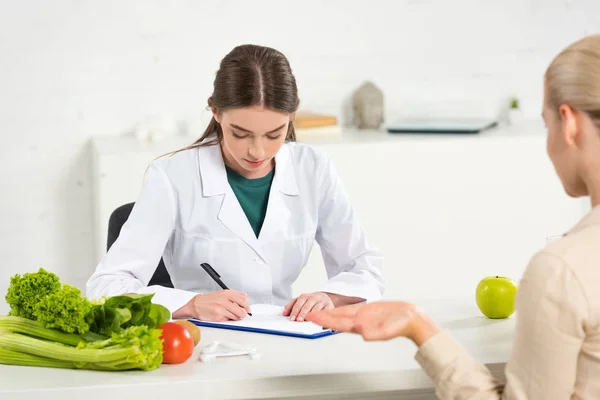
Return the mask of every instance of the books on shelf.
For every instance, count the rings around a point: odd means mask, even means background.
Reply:
[[[297,112],[294,120],[294,124],[297,141],[311,140],[341,136],[342,132],[336,116],[306,111]]]
[[[328,126],[333,126],[337,125],[337,118],[332,115],[322,114],[313,112],[303,111],[298,111],[295,116],[294,120],[294,124],[295,128],[299,129],[319,127]]]

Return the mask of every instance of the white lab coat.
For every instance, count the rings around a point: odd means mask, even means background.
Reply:
[[[173,312],[183,306],[197,294],[222,290],[199,265],[204,262],[209,263],[221,276],[222,281],[231,289],[247,293],[250,304],[268,304],[283,305],[292,299],[292,285],[306,264],[315,240],[319,244],[329,280],[315,289],[373,301],[381,298],[385,286],[381,271],[382,257],[379,251],[369,245],[340,181],[327,157],[311,146],[297,143],[285,143],[275,158],[275,173],[270,192],[265,220],[257,239],[228,181],[220,147],[215,145],[186,150],[153,162],[148,169],[143,187],[129,218],[123,226],[118,238],[99,264],[87,284],[87,296],[92,299],[131,292],[155,294],[153,301],[163,305]],[[147,285],[162,257],[175,289]]]

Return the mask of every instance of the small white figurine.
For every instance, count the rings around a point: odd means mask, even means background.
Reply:
[[[353,119],[354,125],[360,129],[378,129],[384,120],[384,105],[383,92],[371,82],[367,81],[354,92],[352,100],[353,106]]]

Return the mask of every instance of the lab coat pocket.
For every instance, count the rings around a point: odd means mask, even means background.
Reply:
[[[186,235],[179,232],[175,245],[172,259],[174,268],[180,271],[180,280],[184,286],[196,289],[204,288],[207,282],[200,266],[201,263],[207,263],[212,264],[214,260],[214,241],[207,237],[194,235]]]
[[[273,282],[277,282],[284,287],[292,284],[296,279],[307,262],[314,243],[314,234],[308,232],[308,234],[288,239],[285,239],[281,242],[275,243],[270,247],[274,249],[272,258],[269,262],[272,267]]]

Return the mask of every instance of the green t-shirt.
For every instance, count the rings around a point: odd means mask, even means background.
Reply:
[[[268,201],[271,185],[274,175],[274,168],[265,177],[254,179],[249,179],[242,176],[228,167],[226,167],[228,181],[250,223],[255,235],[258,236],[264,221],[267,209]]]

